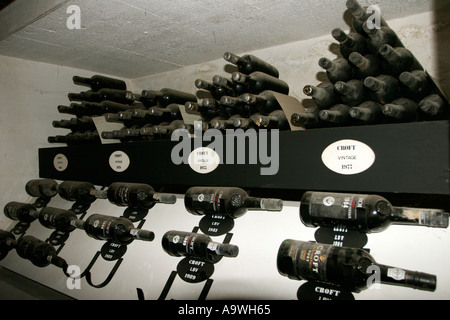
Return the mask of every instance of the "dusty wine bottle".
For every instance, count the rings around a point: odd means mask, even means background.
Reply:
[[[416,208],[396,207],[383,197],[376,195],[339,193],[315,192],[309,191],[302,196],[300,207],[300,217],[302,222],[309,227],[330,227],[341,226],[366,233],[371,233],[383,231],[393,224],[424,226],[439,228],[447,228],[449,221],[449,214],[441,210]]]
[[[68,265],[67,264],[64,259],[58,256],[54,247],[50,244],[34,237],[35,236],[25,235],[17,240],[16,250],[19,256],[32,262],[36,266],[41,267],[45,267],[51,264],[61,268]]]
[[[93,202],[98,198],[102,199],[106,199],[106,190],[97,190],[93,184],[89,182],[73,181],[63,181],[58,187],[58,192],[61,197],[62,198],[69,201],[77,201],[89,204]]]
[[[72,132],[66,135],[48,136],[48,143],[64,143],[68,145],[77,145],[96,144],[100,144],[101,142],[99,135],[97,131],[87,131],[83,132]]]
[[[352,107],[349,111],[349,115],[353,118],[364,123],[370,124],[374,124],[383,122],[385,117],[382,111],[383,106],[375,101],[366,101],[358,106]]]
[[[340,52],[344,58],[348,59],[351,53],[356,52],[363,55],[368,53],[367,44],[365,37],[360,34],[356,32],[351,32],[347,35],[341,28],[336,28],[332,30],[332,35],[334,39],[340,43]]]
[[[115,182],[108,187],[107,193],[107,197],[110,202],[118,206],[126,206],[143,209],[150,209],[157,203],[161,203],[172,204],[176,202],[176,196],[172,194],[160,193],[155,191],[150,185],[137,183]]]
[[[366,9],[361,6],[357,0],[347,0],[346,2],[346,6],[350,13],[351,13],[352,19],[352,25],[355,30],[359,33],[365,36],[365,32],[363,28],[363,25],[367,24],[367,22],[373,13],[369,13]],[[387,26],[387,24],[383,17],[379,17],[380,26]]]
[[[230,52],[226,52],[223,56],[225,60],[237,66],[239,72],[243,73],[248,75],[254,72],[262,72],[279,79],[279,72],[277,68],[263,60],[253,55],[247,54],[242,56],[238,56]]]
[[[4,208],[4,213],[6,217],[12,220],[19,221],[27,223],[30,223],[34,221],[38,218],[39,212],[35,206],[31,204],[13,201],[6,204]]]
[[[257,71],[248,75],[238,72],[234,72],[232,75],[232,80],[239,83],[245,84],[249,93],[258,94],[266,90],[270,90],[288,95],[289,93],[289,85],[284,81],[274,77],[262,72]]]
[[[243,95],[238,97],[226,96],[222,96],[220,100],[220,104],[224,106],[228,107],[231,109],[229,113],[237,114],[241,114],[244,116],[248,116],[256,112],[257,110],[254,106],[247,103],[243,100]]]
[[[236,245],[226,244],[215,242],[208,236],[203,234],[178,231],[167,231],[162,238],[162,246],[165,252],[174,257],[191,256],[199,258],[211,263],[216,263],[223,257],[235,257],[239,254],[239,249]]]
[[[293,113],[291,117],[291,121],[292,125],[299,127],[305,128],[312,128],[321,127],[327,125],[320,119],[319,115],[320,109],[318,108],[307,108],[304,112],[294,113]]]
[[[197,102],[196,96],[190,93],[185,92],[169,88],[164,88],[159,91],[151,90],[143,90],[141,94],[143,97],[157,101],[159,106],[166,106],[170,104],[184,104],[189,101],[193,102]]]
[[[71,101],[80,101],[97,102],[101,102],[103,99],[99,92],[90,90],[89,91],[85,91],[78,93],[68,93],[67,98]]]
[[[419,105],[411,99],[403,98],[403,97],[394,100],[388,104],[384,105],[382,110],[385,115],[398,121],[406,122],[409,121],[414,121],[418,120],[419,116],[418,109],[419,111]]]
[[[50,207],[44,207],[40,212],[38,217],[41,224],[45,227],[51,229],[55,229],[59,231],[69,232],[75,230],[74,222],[73,221],[78,220],[77,216],[74,211]]]
[[[355,73],[355,77],[359,79],[364,79],[367,77],[372,76],[376,77],[382,73],[382,63],[380,58],[373,54],[362,55],[357,52],[352,52],[349,57],[349,61],[356,67]]]
[[[365,86],[372,91],[372,99],[384,105],[385,104],[399,97],[399,91],[398,80],[390,75],[385,75],[383,74],[376,77],[367,77],[364,81]]]
[[[0,230],[0,261],[5,258],[10,251],[15,248],[17,242],[15,237],[13,233],[4,230]]]
[[[427,115],[434,117],[444,116],[449,113],[449,110],[448,105],[440,95],[436,94],[431,94],[420,101],[419,106],[420,110]]]
[[[238,114],[236,114],[227,119],[216,118],[211,120],[210,123],[210,127],[214,129],[224,130],[229,128],[233,128],[234,126],[234,120],[242,117]]]
[[[384,67],[384,73],[392,75],[397,77],[403,72],[408,71],[412,71],[415,61],[413,54],[407,49],[403,47],[393,47],[387,44],[383,44],[379,49],[379,54],[383,57]]]
[[[321,120],[332,123],[336,125],[344,125],[349,123],[351,118],[349,114],[350,107],[348,105],[344,104],[337,104],[328,109],[324,109],[319,112],[319,116]]]
[[[256,126],[253,121],[249,118],[241,117],[235,117],[233,121],[233,126],[236,128],[246,129],[249,128],[256,128]],[[256,114],[259,115],[259,113]]]
[[[303,93],[308,96],[312,97],[316,105],[320,109],[325,109],[330,107],[340,102],[339,97],[335,90],[333,83],[329,82],[323,82],[316,86],[308,85],[303,88]]]
[[[369,39],[368,42],[368,47],[370,51],[374,54],[378,54],[380,49],[384,45],[389,45],[393,47],[397,47],[399,43],[399,40],[395,32],[391,28],[387,26],[383,26],[380,28],[374,28],[370,29],[367,25],[367,23],[363,23],[363,28]]]
[[[402,286],[427,291],[435,291],[436,287],[436,276],[426,273],[411,271],[394,267],[378,264],[372,256],[366,251],[359,248],[341,247],[325,244],[286,239],[280,246],[277,257],[277,267],[280,274],[294,280],[303,280],[323,282],[338,285],[349,291],[356,292],[360,292],[370,287],[375,280],[385,284]]]
[[[103,76],[99,75],[95,75],[89,78],[77,76],[73,76],[73,83],[78,85],[89,86],[93,91],[97,91],[104,88],[122,90],[126,90],[126,85],[125,81],[113,78]]]
[[[263,128],[283,130],[289,130],[290,128],[288,120],[283,110],[275,110],[268,115],[254,114],[249,117],[258,128]]]
[[[431,93],[432,87],[432,83],[424,70],[413,70],[411,73],[406,71],[400,74],[399,79],[400,84],[403,90],[402,90],[405,96],[410,98],[414,100],[420,100],[424,98]]]
[[[324,57],[319,60],[319,66],[325,70],[328,78],[330,82],[335,83],[338,81],[345,81],[343,82],[349,81],[354,78],[354,71],[352,67],[348,62],[347,59],[341,58],[340,57],[333,60]]]
[[[153,232],[137,228],[133,224],[129,219],[121,217],[115,217],[98,214],[94,214],[90,216],[81,224],[74,220],[72,223],[78,228],[84,229],[87,235],[95,239],[99,240],[112,241],[118,244],[126,245],[130,243],[134,240],[153,241],[155,236]]]
[[[55,180],[51,179],[34,179],[29,181],[28,181],[25,186],[25,190],[27,194],[33,197],[50,197],[48,198],[54,197],[57,193],[58,184]]]
[[[161,135],[168,135],[172,134],[175,130],[179,129],[183,129],[187,130],[190,132],[194,131],[193,130],[193,126],[189,124],[187,124],[182,120],[174,120],[168,125],[156,125],[152,127],[153,134],[156,135],[156,134]]]
[[[243,101],[250,105],[255,107],[260,113],[266,115],[276,110],[282,109],[273,91],[267,90],[256,95],[249,93],[242,95]]]
[[[365,101],[370,100],[369,95],[366,88],[365,89],[364,83],[360,80],[354,79],[347,82],[339,81],[335,83],[335,90],[340,94],[340,98],[343,103],[351,107],[358,105]]]
[[[55,128],[69,129],[73,132],[83,132],[97,129],[93,121],[92,117],[87,116],[83,116],[81,117],[74,118],[68,119],[64,119],[52,121],[52,126]]]
[[[250,197],[247,192],[240,188],[228,187],[192,187],[185,192],[184,203],[187,211],[195,215],[205,215],[219,213],[232,218],[237,218],[243,215],[249,210],[272,211],[281,211],[283,207],[283,201],[279,199],[275,199],[254,197]]]
[[[213,84],[220,86],[224,86],[228,87],[232,89],[234,93],[232,96],[238,96],[248,92],[248,89],[246,85],[242,83],[236,82],[235,82],[231,79],[229,79],[219,75],[215,75],[212,79]]]
[[[210,92],[211,96],[215,99],[219,100],[222,96],[232,96],[234,95],[234,91],[229,87],[225,85],[217,85],[213,83],[200,79],[196,79],[194,83],[195,85],[198,89],[202,89]]]

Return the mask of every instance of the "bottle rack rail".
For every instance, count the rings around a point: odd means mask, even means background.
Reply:
[[[450,194],[450,120],[440,121],[418,122],[346,127],[325,128],[300,131],[279,131],[279,140],[269,132],[265,138],[260,132],[247,140],[244,149],[239,141],[240,135],[223,135],[222,144],[214,144],[222,147],[222,163],[209,173],[203,174],[193,170],[188,163],[174,164],[171,157],[172,150],[184,141],[173,141],[165,139],[142,142],[45,148],[39,149],[39,177],[60,180],[88,181],[97,185],[107,185],[116,181],[136,182],[165,187],[165,191],[172,191],[179,187],[199,186],[232,186],[253,189],[293,190],[354,191],[381,193],[402,193],[446,195]],[[231,151],[229,139],[234,141],[234,163],[227,157]],[[246,154],[244,164],[237,164],[238,154],[244,150]],[[249,153],[257,151],[257,163],[249,163]],[[261,174],[261,168],[272,167],[274,174]],[[202,141],[202,147],[208,147],[212,141]],[[190,140],[192,152],[197,137]],[[255,142],[267,148],[255,148]],[[264,161],[264,154],[270,161]],[[276,147],[278,141],[279,153]]]

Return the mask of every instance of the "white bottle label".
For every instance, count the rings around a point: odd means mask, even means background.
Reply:
[[[329,145],[323,152],[321,158],[326,167],[336,173],[344,175],[349,175],[358,174],[365,171],[371,167],[375,161],[375,153],[369,146],[359,141],[353,140],[340,140]]]
[[[397,268],[389,268],[387,271],[387,276],[399,281],[405,279],[406,272],[404,270]]]
[[[196,172],[202,174],[206,174],[211,172],[215,170],[219,166],[220,162],[220,158],[217,152],[210,148],[205,147],[201,147],[192,151],[189,156],[188,161],[190,167]]]
[[[54,157],[53,164],[56,170],[61,172],[65,170],[68,166],[68,161],[67,157],[63,154],[58,154]]]
[[[122,151],[116,151],[111,154],[111,155],[109,159],[109,164],[112,169],[117,172],[121,172],[125,171],[128,167],[130,163],[130,160],[127,154]]]

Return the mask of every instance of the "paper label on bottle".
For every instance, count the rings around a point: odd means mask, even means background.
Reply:
[[[60,153],[61,154],[58,154],[54,157],[53,164],[56,170],[61,172],[65,170],[68,166],[68,159],[65,155]]]
[[[397,268],[389,268],[387,271],[387,276],[399,281],[405,279],[406,272],[404,270]]]
[[[211,172],[215,170],[219,166],[220,162],[220,158],[217,152],[210,148],[205,147],[201,147],[192,151],[189,156],[188,159],[189,166],[196,172],[202,174],[206,174]]]
[[[109,164],[112,169],[117,172],[123,172],[128,168],[130,163],[130,159],[126,153],[122,151],[116,151],[111,154],[111,155],[109,159]]]
[[[343,140],[337,141],[329,145],[322,153],[321,158],[326,167],[336,173],[344,175],[350,175],[362,173],[371,167],[375,161],[375,152],[367,145],[359,141],[347,139],[348,140]]]
[[[291,120],[290,120],[293,114],[296,113],[302,113],[306,111],[305,107],[302,104],[299,100],[294,97],[283,94],[277,92],[271,91],[274,96],[281,107],[289,123],[291,131],[295,131],[304,130],[304,129],[305,128],[292,125]]]

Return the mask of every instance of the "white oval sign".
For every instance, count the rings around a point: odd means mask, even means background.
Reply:
[[[324,150],[322,154],[322,161],[327,168],[337,173],[345,175],[351,175],[360,173],[365,171],[371,167],[375,161],[375,153],[369,146],[359,141],[347,139],[349,140],[341,140],[333,143]]]
[[[128,167],[130,163],[130,160],[128,156],[125,152],[121,151],[114,151],[110,156],[109,160],[109,164],[112,169],[117,172],[121,172],[125,171]]]
[[[65,170],[68,166],[68,159],[65,155],[60,153],[61,154],[57,154],[54,158],[53,163],[56,170],[61,172]]]
[[[204,147],[200,147],[192,151],[189,156],[188,161],[191,168],[198,173],[202,174],[206,174],[211,172],[215,170],[219,166],[220,162],[220,158],[218,154],[213,149]]]

